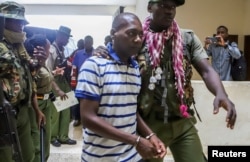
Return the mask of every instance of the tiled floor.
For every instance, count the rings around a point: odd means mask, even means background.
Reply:
[[[51,153],[48,162],[80,162],[81,151],[82,141],[82,126],[74,127],[73,126],[73,121],[71,124],[70,122],[69,137],[75,140],[77,140],[77,144],[75,145],[63,145],[60,147],[55,147],[51,145]],[[172,155],[167,155],[164,160],[164,162],[174,162],[171,156]]]
[[[69,133],[69,137],[72,139],[77,140],[77,144],[75,145],[61,145],[61,147],[55,147],[51,145],[50,151],[51,153],[48,162],[80,162],[81,149],[82,143],[82,131],[81,127],[83,126],[73,127],[73,122],[70,123]]]

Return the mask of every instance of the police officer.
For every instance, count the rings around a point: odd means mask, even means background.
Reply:
[[[27,53],[24,47],[23,43],[26,38],[23,29],[28,22],[25,18],[24,14],[26,9],[21,5],[15,2],[7,1],[0,4],[0,12],[5,18],[5,25],[3,33],[3,38],[0,43],[0,55],[1,59],[0,68],[0,83],[4,91],[4,95],[14,108],[17,112],[16,119],[16,125],[21,148],[21,152],[24,162],[31,162],[35,161],[36,152],[39,157],[39,150],[35,150],[35,147],[39,149],[40,148],[34,145],[34,135],[39,137],[39,133],[38,128],[41,122],[45,122],[45,118],[39,109],[37,104],[35,86],[30,73],[29,66],[37,62],[44,57],[44,49],[41,48],[37,50],[37,57],[38,61],[32,60]],[[12,156],[12,147],[3,147],[5,148],[0,147],[0,161],[11,162],[13,161]],[[36,123],[36,119],[39,125],[33,128],[30,126]]]
[[[33,55],[34,49],[35,51],[38,46],[44,47],[46,54],[46,58],[40,61],[39,65],[40,65],[38,70],[34,69],[31,69],[32,73],[32,75],[36,78],[37,92],[37,98],[40,110],[43,112],[46,117],[46,124],[44,127],[45,132],[46,132],[44,136],[44,159],[47,161],[49,157],[50,151],[51,128],[51,110],[54,109],[54,105],[52,102],[55,98],[54,94],[52,92],[52,88],[56,91],[58,96],[59,96],[63,99],[67,98],[66,94],[60,89],[54,81],[54,79],[53,75],[61,75],[64,70],[62,69],[64,68],[58,68],[54,71],[52,72],[45,66],[45,62],[47,58],[49,55],[50,43],[46,36],[39,34],[35,34],[30,38],[26,40],[24,44],[27,51],[31,57],[36,57]]]
[[[62,144],[75,145],[76,141],[71,139],[68,137],[70,118],[70,108],[68,108],[59,112],[58,113],[55,108],[51,110],[52,117],[51,122],[52,131],[51,132],[51,144],[56,147],[60,147],[61,145]],[[50,54],[45,65],[52,71],[56,69],[56,67],[65,67],[65,73],[63,74],[67,73],[67,69],[69,66],[68,62],[65,57],[64,52],[64,46],[66,46],[71,35],[71,33],[70,35],[71,29],[65,26],[60,26],[59,30],[57,30],[56,38],[55,40],[50,47]],[[61,90],[65,92],[66,93],[70,91],[71,91],[70,85],[68,81],[67,80],[67,75],[62,75],[64,76],[55,76],[55,81]]]

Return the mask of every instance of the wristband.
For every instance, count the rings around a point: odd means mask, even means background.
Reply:
[[[135,149],[140,141],[141,136],[138,136],[134,145]]]
[[[154,133],[149,134],[148,136],[144,137],[148,140],[154,135],[156,134]]]

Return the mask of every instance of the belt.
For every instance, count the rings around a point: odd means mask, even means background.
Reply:
[[[48,100],[50,97],[50,93],[46,93],[48,94],[37,94],[37,99],[40,100]]]

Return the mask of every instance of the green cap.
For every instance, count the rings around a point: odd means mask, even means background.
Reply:
[[[25,24],[25,25],[29,23],[28,22],[25,17],[24,15],[25,11],[25,10],[24,6],[21,5],[15,2],[11,1],[7,1],[0,4],[0,13],[2,13],[5,18],[15,19],[19,20],[23,20]]]
[[[172,0],[177,4],[175,5],[180,6],[184,4],[185,2],[185,0]],[[165,0],[149,0],[149,2],[160,2]]]

